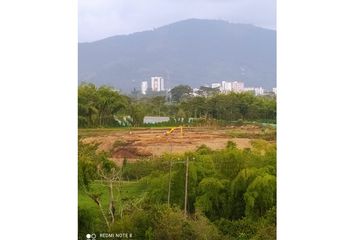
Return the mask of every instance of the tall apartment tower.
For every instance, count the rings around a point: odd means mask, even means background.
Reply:
[[[143,81],[141,84],[141,93],[145,95],[148,89],[148,82],[147,81]]]
[[[221,83],[221,89],[220,87],[221,92],[226,93],[232,91],[232,84],[231,82],[223,81]]]
[[[157,92],[166,90],[164,88],[164,79],[161,77],[151,77],[151,87],[152,91]]]
[[[242,82],[234,81],[236,82],[232,82],[232,91],[235,92],[240,93],[238,92],[243,92],[244,90],[244,83]]]

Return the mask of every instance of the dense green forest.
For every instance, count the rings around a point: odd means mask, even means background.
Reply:
[[[78,93],[78,117],[79,127],[83,128],[92,127],[120,127],[118,119],[128,117],[131,126],[143,126],[143,120],[144,116],[167,116],[174,120],[171,124],[178,122],[185,124],[189,124],[192,117],[199,123],[205,124],[211,121],[231,122],[236,121],[255,121],[275,123],[276,119],[276,101],[275,97],[269,96],[255,96],[250,93],[237,93],[221,94],[209,88],[201,87],[199,96],[192,96],[192,89],[188,86],[181,85],[171,89],[170,97],[164,96],[147,97],[138,99],[124,95],[112,88],[105,86],[97,87],[92,84],[83,83],[79,86]]]
[[[233,142],[229,142],[223,150],[214,151],[204,145],[200,146],[195,152],[188,152],[184,154],[168,154],[158,157],[129,162],[126,158],[122,166],[118,166],[107,158],[109,153],[97,153],[96,146],[79,143],[79,239],[85,239],[85,234],[89,232],[114,232],[133,233],[133,239],[230,239],[239,240],[247,239],[260,240],[275,239],[276,221],[276,148],[274,144],[261,140],[256,140],[252,142],[252,148],[240,150]],[[188,158],[188,184],[185,186],[187,160]],[[187,186],[187,194],[186,215],[184,214],[185,194]]]

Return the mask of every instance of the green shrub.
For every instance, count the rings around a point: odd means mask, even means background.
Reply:
[[[86,239],[86,234],[89,233],[95,232],[95,225],[94,227],[95,220],[95,216],[91,213],[89,209],[81,208],[79,206],[78,211],[78,238],[84,240]]]
[[[196,152],[201,155],[206,155],[212,153],[211,147],[210,149],[207,145],[203,144],[201,145],[197,148]]]
[[[236,149],[237,147],[236,143],[232,141],[229,140],[226,145],[226,148],[229,149]]]

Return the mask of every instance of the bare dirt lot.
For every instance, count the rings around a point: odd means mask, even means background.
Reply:
[[[125,158],[132,160],[150,156],[159,156],[166,152],[181,153],[188,151],[193,151],[203,143],[212,149],[223,149],[228,141],[232,141],[236,143],[239,148],[247,148],[251,147],[251,138],[237,137],[234,133],[251,134],[258,134],[262,132],[262,128],[251,125],[245,126],[228,128],[203,128],[199,127],[191,128],[183,128],[183,135],[179,129],[168,135],[166,133],[170,128],[165,128],[125,130],[98,130],[89,134],[89,130],[80,130],[79,133],[84,143],[98,143],[98,151],[103,151],[110,152],[113,160],[119,163]]]

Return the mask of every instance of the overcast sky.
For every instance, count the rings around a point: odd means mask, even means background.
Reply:
[[[211,19],[219,19],[237,23],[248,23],[267,28],[276,29],[276,0],[78,0],[78,6],[79,42],[93,41],[119,34],[127,34],[140,31],[148,30],[181,20],[190,18]]]

